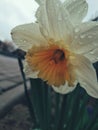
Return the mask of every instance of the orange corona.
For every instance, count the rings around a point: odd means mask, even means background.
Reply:
[[[69,51],[65,49],[65,50],[63,49],[57,45],[53,44],[48,44],[50,45],[46,48],[39,48],[37,47],[29,49],[26,55],[26,59],[29,65],[33,72],[34,71],[39,71],[38,77],[42,79],[48,83],[49,85],[53,85],[57,87],[61,86],[59,85],[64,85],[66,81],[68,82],[69,86],[73,86],[72,85],[74,81],[75,80],[71,80],[75,78],[73,76],[71,71],[70,73],[70,69],[72,72],[71,65],[69,63],[69,57],[70,53]]]

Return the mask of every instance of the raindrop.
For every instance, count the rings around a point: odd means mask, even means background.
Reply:
[[[56,6],[58,7],[59,5],[57,2]]]
[[[91,53],[89,54],[94,54],[94,50],[89,52]]]
[[[94,46],[97,46],[98,44],[98,43],[93,43]]]
[[[20,43],[21,42],[24,40],[20,39]]]
[[[25,40],[22,42],[26,43],[28,41]]]
[[[88,9],[85,7],[84,10],[85,11]]]
[[[81,39],[85,38],[85,35],[81,35],[80,37]]]
[[[98,60],[98,57],[96,57],[96,60]]]
[[[75,30],[76,33],[80,31],[79,27],[78,29],[77,27]]]
[[[78,14],[80,14],[80,11],[78,11]]]
[[[90,36],[89,34],[88,38],[92,38],[91,34]]]
[[[96,32],[93,32],[92,35],[95,36],[96,36]]]

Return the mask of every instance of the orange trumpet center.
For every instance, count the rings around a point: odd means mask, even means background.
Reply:
[[[56,64],[60,63],[59,62],[64,60],[65,56],[64,52],[62,50],[58,49],[56,49],[53,54],[52,57],[51,61],[52,59],[55,63]]]
[[[32,70],[33,71],[38,71],[39,73],[38,72],[38,77],[42,79],[48,83],[49,85],[53,85],[57,87],[61,87],[60,86],[65,84],[67,80],[69,86],[72,86],[75,79],[74,80],[74,76],[72,72],[73,71],[72,67],[69,63],[69,59],[70,53],[69,51],[65,49],[65,50],[60,47],[56,45],[50,45],[46,48],[40,47],[41,48],[37,47],[32,48],[29,50],[28,51],[26,55],[26,60],[28,63],[28,64]]]

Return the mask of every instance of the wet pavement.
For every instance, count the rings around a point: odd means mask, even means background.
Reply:
[[[1,116],[9,110],[17,101],[21,99],[21,98],[24,94],[24,88],[23,81],[20,70],[18,63],[18,59],[16,58],[9,57],[1,55],[0,56],[0,116]],[[28,83],[29,85],[29,82]]]

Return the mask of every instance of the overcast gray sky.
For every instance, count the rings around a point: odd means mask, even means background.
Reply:
[[[0,0],[0,40],[2,40],[6,39],[11,40],[10,33],[11,29],[17,25],[18,25],[31,22],[34,21],[35,21],[35,19],[34,15],[36,10],[38,6],[36,2],[33,0]],[[96,15],[94,10],[98,10],[98,6],[98,0],[86,0],[89,1],[90,5],[88,16],[88,18],[91,14],[94,18],[95,17],[94,14],[97,16],[98,12],[98,11],[96,13]],[[61,0],[63,1],[65,0]]]
[[[1,40],[5,39],[9,39],[9,40],[11,39],[10,34],[11,29],[17,25],[18,25],[31,22],[35,20],[35,19],[34,15],[36,10],[38,6],[37,3],[36,4],[34,0],[0,0],[0,38]]]

